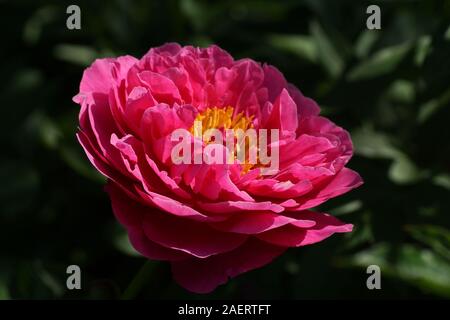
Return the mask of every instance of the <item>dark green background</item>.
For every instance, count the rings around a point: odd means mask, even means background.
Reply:
[[[327,1],[319,0],[289,1],[145,1],[0,1],[1,58],[0,115],[0,299],[109,298],[428,298],[450,298],[450,116],[450,1]],[[204,46],[214,42],[238,58],[248,57],[277,66],[289,80],[320,103],[323,114],[351,132],[357,150],[349,166],[359,172],[366,182],[362,187],[323,205],[321,209],[355,225],[354,233],[334,236],[319,244],[290,250],[270,265],[238,277],[207,296],[189,294],[172,281],[168,264],[161,262],[146,263],[130,249],[123,230],[113,218],[109,200],[103,190],[104,179],[92,168],[75,138],[79,108],[70,100],[77,92],[83,69],[98,57],[128,54],[140,57],[151,47],[168,41]],[[65,286],[66,266],[77,263],[82,269],[82,290],[68,291]],[[366,6],[373,3],[381,7],[382,31],[366,30]],[[382,274],[382,290],[366,289],[366,267],[371,264],[380,265]],[[77,3],[81,8],[82,30],[66,29],[66,6]]]

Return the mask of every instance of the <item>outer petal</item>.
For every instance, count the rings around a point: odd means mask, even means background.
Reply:
[[[142,229],[138,227],[134,228],[128,228],[127,230],[130,242],[135,249],[144,256],[150,259],[155,260],[161,260],[174,261],[186,259],[190,257],[189,255],[185,253],[180,251],[167,248],[159,245],[154,242],[150,241],[145,235]]]
[[[246,243],[234,251],[204,259],[198,259],[194,258],[180,261],[172,262],[172,270],[174,278],[181,286],[191,291],[198,293],[207,293],[213,291],[218,285],[226,283],[229,279],[243,273],[263,266],[270,262],[285,251],[285,248],[264,243],[255,239],[249,239]]]
[[[144,244],[148,242],[142,238],[144,234],[147,240],[162,247],[191,255],[202,258],[232,250],[244,243],[247,237],[246,235],[236,234],[214,230],[208,224],[178,217],[172,216],[165,212],[143,205],[136,201],[124,195],[114,186],[110,184],[107,189],[110,195],[114,212],[119,221],[129,229],[135,232],[143,231],[144,232],[135,234],[133,239],[137,241],[138,245],[137,250],[143,250]]]
[[[127,72],[138,60],[131,56],[123,56],[116,59],[114,58],[97,59],[91,66],[84,71],[80,86],[80,92],[74,99],[75,102],[80,103],[82,98],[95,93],[98,94],[108,94],[112,85],[119,83],[120,79],[125,78]]]
[[[149,239],[165,247],[182,251],[199,258],[203,258],[233,250],[242,244],[246,240],[247,236],[243,235],[217,231],[212,228],[205,223],[197,222],[190,220],[169,216],[164,213],[155,213],[147,214],[143,222],[144,232]]]
[[[312,195],[306,195],[304,199],[296,199],[297,201],[303,203],[295,210],[302,210],[311,208],[315,207],[331,198],[338,196],[347,192],[359,186],[363,183],[362,179],[359,174],[352,170],[347,168],[343,168],[340,172],[333,177],[330,182],[323,186],[321,188],[316,194]],[[319,186],[316,188],[320,188]]]
[[[350,224],[346,224],[340,221],[336,218],[328,214],[312,212],[301,212],[297,214],[305,219],[312,220],[317,223],[311,228],[304,228],[298,225],[291,224],[259,234],[258,238],[272,244],[288,247],[297,247],[312,244],[323,240],[335,233],[349,232],[352,231],[353,226]]]
[[[287,84],[286,80],[283,75],[276,67],[269,65],[263,65],[264,75],[264,80],[263,87],[266,87],[268,90],[268,97],[270,102],[274,102],[275,100],[280,94],[283,89],[286,88]]]
[[[318,115],[320,111],[320,109],[316,102],[314,100],[304,96],[300,90],[298,88],[291,84],[288,85],[288,90],[290,95],[293,99],[297,105],[300,118],[304,118]]]

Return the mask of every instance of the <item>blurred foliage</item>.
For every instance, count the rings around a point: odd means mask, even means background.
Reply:
[[[47,298],[200,298],[174,285],[167,263],[146,262],[131,248],[123,231],[113,217],[107,196],[102,190],[103,178],[92,169],[75,138],[78,108],[70,99],[77,91],[83,68],[99,57],[129,54],[140,57],[151,47],[170,41],[203,46],[216,43],[238,58],[248,57],[275,65],[306,94],[319,102],[325,115],[351,132],[357,150],[349,166],[361,173],[366,183],[360,188],[319,208],[355,225],[354,233],[336,236],[316,245],[291,250],[272,264],[239,277],[206,297],[221,298],[450,298],[450,124],[450,1],[399,1],[251,0],[229,1],[172,0],[56,1],[25,1],[0,1],[2,42],[0,71],[4,80],[0,89],[1,116],[0,203],[0,299]],[[80,264],[83,274],[82,290],[65,290],[66,266]],[[382,8],[382,30],[366,30],[367,6],[376,3]],[[82,30],[67,30],[66,6],[75,3],[81,7]],[[382,272],[382,290],[367,290],[366,266],[379,264]]]

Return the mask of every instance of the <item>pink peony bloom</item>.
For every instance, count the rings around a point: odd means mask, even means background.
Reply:
[[[131,242],[135,249],[149,259],[170,261],[174,278],[183,287],[196,293],[207,293],[241,273],[264,266],[287,249],[316,243],[336,233],[350,232],[353,225],[344,223],[330,215],[308,210],[363,184],[357,173],[345,167],[352,155],[352,142],[347,132],[319,114],[320,109],[312,99],[306,97],[273,66],[258,63],[250,59],[234,60],[228,53],[216,46],[205,48],[185,47],[173,43],[152,49],[139,60],[130,56],[96,60],[83,74],[79,93],[73,100],[81,105],[78,138],[92,164],[109,179],[106,188],[111,199],[113,211],[121,224],[126,228]],[[191,129],[195,119],[216,116],[221,109],[233,110],[229,122],[240,116],[248,126],[280,130],[279,171],[272,175],[261,175],[259,166],[245,167],[243,163],[225,164],[173,164],[170,154],[174,144],[170,135],[177,128]],[[217,127],[224,124],[219,121],[211,121]]]

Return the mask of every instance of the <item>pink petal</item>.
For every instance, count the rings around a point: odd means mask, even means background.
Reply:
[[[194,258],[180,261],[172,262],[172,271],[175,281],[187,290],[197,293],[208,293],[212,291],[219,285],[226,283],[229,279],[251,270],[262,267],[284,252],[286,248],[270,245],[254,239],[249,239],[247,242],[235,250],[224,254],[214,256],[204,259]]]
[[[246,213],[232,216],[227,220],[222,222],[212,223],[211,226],[220,230],[236,233],[249,234],[258,234],[273,229],[278,228],[291,223],[301,227],[308,228],[313,226],[317,223],[312,220],[308,220],[304,219],[300,220],[294,218],[268,212],[269,213],[258,213]]]
[[[304,96],[300,90],[295,86],[289,83],[288,88],[288,92],[295,102],[298,108],[298,112],[301,119],[318,115],[320,111],[320,108],[314,100]]]
[[[146,88],[139,86],[135,86],[132,90],[129,95],[128,95],[124,112],[127,123],[130,127],[135,133],[140,134],[140,130],[141,120],[144,113],[148,108],[155,106],[157,102]]]
[[[312,185],[310,181],[306,180],[301,180],[293,184],[290,180],[283,181],[283,180],[280,181],[276,179],[260,179],[251,181],[242,187],[251,194],[255,196],[265,196],[270,195],[271,198],[283,199],[297,197],[301,196],[308,192],[312,189]]]
[[[202,258],[232,250],[239,246],[246,240],[247,236],[243,235],[218,231],[211,228],[208,224],[178,217],[173,216],[166,212],[162,212],[158,210],[144,205],[126,196],[116,187],[112,184],[109,184],[107,190],[111,199],[114,213],[120,222],[128,227],[142,227],[147,238],[151,241],[159,245],[167,248],[184,252],[194,256]],[[180,210],[177,210],[177,214],[181,215]],[[172,199],[170,203],[176,203]]]
[[[113,84],[117,83],[122,79],[124,79],[129,69],[138,61],[136,58],[129,56],[123,56],[116,59],[112,58],[99,59],[95,60],[91,66],[84,71],[80,86],[80,93],[74,99],[75,102],[80,103],[81,98],[84,96],[90,95],[94,93],[99,94],[108,94]]]
[[[157,73],[150,71],[143,71],[137,75],[143,83],[149,86],[152,95],[158,102],[171,104],[176,103],[181,103],[181,97],[179,91],[177,87],[172,80],[167,77]]]
[[[265,211],[263,212],[271,211],[277,213],[283,212],[284,208],[280,205],[276,204],[269,201],[256,202],[242,201],[228,201],[209,203],[198,201],[197,203],[199,207],[206,210],[217,214],[230,213],[238,213],[242,211]]]
[[[286,89],[283,89],[280,95],[273,104],[273,105],[267,119],[263,119],[262,124],[264,128],[271,129],[280,129],[280,138],[282,139],[290,133],[294,133],[297,129],[298,123],[297,107],[295,103],[289,95]]]
[[[280,95],[282,90],[287,87],[287,82],[283,75],[276,67],[269,65],[263,65],[264,75],[264,80],[263,87],[267,87],[269,96],[269,101],[273,103],[278,96]]]
[[[293,224],[289,224],[285,226],[267,231],[258,235],[258,238],[272,244],[288,247],[297,247],[312,244],[323,240],[335,233],[351,232],[353,227],[351,224],[346,224],[340,221],[336,218],[328,214],[304,211],[296,214],[303,219],[312,220],[317,223],[311,228],[306,228]]]
[[[363,184],[363,181],[359,174],[352,170],[347,168],[343,168],[337,175],[332,178],[330,182],[323,187],[314,195],[307,195],[305,199],[297,199],[297,201],[303,203],[295,210],[303,210],[311,208],[317,206],[322,203],[329,199],[343,194]]]
[[[205,223],[201,223],[186,219],[182,219],[165,214],[167,213],[149,212],[144,216],[143,225],[145,235],[151,240],[165,247],[182,251],[194,256],[202,258],[230,251],[238,247],[246,240],[247,236],[239,234],[221,232],[213,229]]]
[[[174,261],[186,259],[190,257],[189,255],[181,251],[170,249],[159,245],[154,242],[150,241],[145,235],[141,227],[137,227],[127,228],[128,235],[130,242],[135,249],[144,256],[148,258],[153,260]]]

